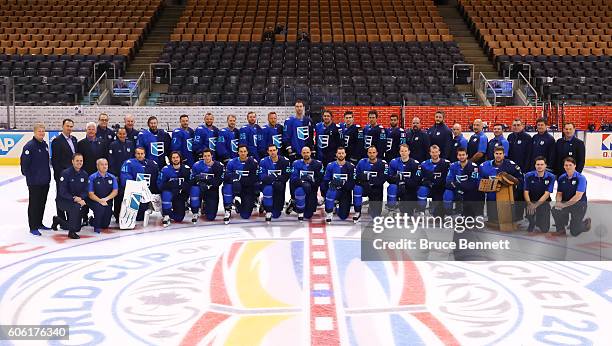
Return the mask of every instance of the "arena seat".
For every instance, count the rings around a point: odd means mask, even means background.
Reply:
[[[160,10],[162,0],[123,0],[79,1],[37,0],[25,2],[16,0],[0,0],[0,76],[15,76],[16,105],[32,105],[36,104],[55,105],[75,104],[89,89],[94,81],[94,63],[107,62],[114,65],[115,70],[119,76],[123,75],[127,65],[141,45],[144,37]]]
[[[351,43],[231,42],[184,41],[168,43],[158,62],[169,63],[174,67],[167,95],[161,99],[164,104],[178,104],[184,102],[195,105],[214,105],[229,104],[238,100],[245,105],[282,105],[292,103],[295,98],[304,99],[307,103],[337,105],[354,100],[359,104],[388,105],[401,105],[403,98],[418,104],[462,104],[462,97],[455,92],[450,73],[453,64],[463,62],[463,57],[454,42],[381,42]]]

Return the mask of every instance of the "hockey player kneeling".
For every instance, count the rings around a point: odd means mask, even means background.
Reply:
[[[317,206],[317,193],[323,177],[323,168],[320,161],[312,159],[310,147],[304,146],[301,152],[302,159],[294,161],[290,183],[290,187],[295,197],[295,206],[298,213],[298,219],[301,223],[305,219],[310,219],[316,210]]]
[[[157,178],[159,171],[157,163],[153,160],[145,159],[145,149],[141,147],[135,149],[135,158],[125,161],[121,168],[121,183],[124,190],[124,197],[122,201],[120,216],[120,229],[134,229],[136,221],[145,221],[146,227],[145,212],[150,207],[149,202],[153,202],[154,194],[159,194],[159,190],[157,186]]]
[[[259,177],[262,185],[263,199],[263,206],[266,213],[265,217],[267,222],[271,222],[271,219],[280,217],[285,201],[285,193],[286,185],[291,173],[291,165],[287,158],[278,155],[278,148],[273,144],[269,144],[267,151],[268,156],[260,161],[259,172]]]
[[[222,189],[223,197],[223,202],[225,211],[224,220],[225,224],[229,223],[231,215],[231,207],[236,199],[237,204],[236,209],[243,219],[249,219],[255,205],[258,179],[257,178],[258,164],[256,160],[249,156],[247,145],[241,144],[238,147],[238,157],[231,160],[228,163]]]
[[[354,202],[355,214],[352,219],[356,222],[360,220],[361,210],[363,202],[362,197],[369,197],[369,207],[368,212],[371,217],[380,216],[382,211],[383,191],[383,186],[387,179],[388,171],[388,166],[384,160],[377,158],[378,152],[376,147],[370,146],[367,151],[367,158],[361,159],[357,165],[356,170],[356,184],[354,192]]]
[[[334,209],[341,220],[345,220],[348,217],[352,200],[352,191],[354,187],[354,167],[351,162],[346,161],[346,151],[344,147],[339,147],[336,151],[336,161],[329,163],[326,168],[321,189],[322,195],[325,196],[325,204],[326,222],[331,223]],[[338,204],[336,209],[336,203]]]
[[[195,163],[192,169],[191,176],[191,190],[190,205],[192,213],[192,223],[196,224],[199,217],[200,208],[208,221],[214,221],[218,210],[219,202],[219,188],[223,182],[224,172],[223,164],[213,160],[213,152],[207,148],[202,152],[202,159]]]
[[[162,169],[158,179],[158,185],[161,189],[162,211],[163,218],[162,223],[164,228],[170,225],[170,219],[180,223],[184,219],[186,212],[186,203],[189,197],[190,187],[190,176],[191,174],[190,167],[182,163],[183,159],[179,152],[172,152],[170,158],[171,163]]]

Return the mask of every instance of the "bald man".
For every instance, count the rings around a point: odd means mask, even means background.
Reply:
[[[468,152],[468,156],[470,161],[478,165],[484,162],[486,158],[485,155],[487,151],[488,139],[486,135],[483,130],[483,123],[481,119],[475,119],[473,123],[473,128],[474,134],[470,137],[467,148]]]

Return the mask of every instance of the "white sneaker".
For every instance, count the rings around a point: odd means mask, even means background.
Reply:
[[[199,218],[199,214],[197,213],[193,214],[192,217],[191,222],[194,224],[196,224]]]
[[[360,221],[359,220],[361,216],[361,212],[355,212],[353,216],[353,220],[355,224],[356,223]]]
[[[298,213],[298,220],[301,222],[305,221],[304,220],[304,214],[302,213]]]
[[[331,223],[332,219],[332,215],[334,214],[330,213],[327,213],[326,211],[326,217],[325,219],[326,223],[329,223],[327,224]]]
[[[225,210],[224,217],[224,222],[225,224],[229,224],[231,215],[231,210]]]
[[[147,210],[146,212],[145,210],[143,221],[143,227],[147,227],[149,222],[150,215],[152,214],[152,210]]]
[[[169,226],[170,224],[170,219],[168,215],[166,215],[163,217],[162,224],[164,228]]]
[[[266,222],[269,223],[271,222],[272,218],[272,213],[270,212],[266,212],[265,217]]]

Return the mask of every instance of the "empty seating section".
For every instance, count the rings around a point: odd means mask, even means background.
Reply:
[[[191,0],[188,5],[172,37],[172,41],[261,41],[266,31],[274,30],[278,25],[284,28],[276,33],[275,41],[296,42],[304,31],[309,34],[311,42],[352,42],[453,41],[448,28],[439,15],[438,11],[432,0],[324,0],[295,1],[287,0],[262,0],[258,1],[238,0]]]
[[[22,1],[18,0],[0,0],[0,76],[11,76],[15,78],[17,104],[32,104],[44,97],[43,104],[71,104],[75,102],[72,96],[81,97],[93,82],[93,66],[100,61],[115,64],[115,72],[121,75],[129,61],[141,46],[144,36],[159,13],[162,0],[71,0],[65,1],[47,0]],[[19,96],[18,90],[23,92],[26,97]],[[70,97],[61,96],[64,90]],[[43,95],[50,91],[51,96]],[[81,83],[79,88],[74,85]]]
[[[530,0],[460,0],[460,9],[489,56],[497,65],[502,76],[513,64],[528,64],[532,81],[545,100],[561,101],[573,104],[612,104],[612,2],[608,0],[544,0],[535,2]]]
[[[315,107],[326,105],[401,105],[404,99],[409,104],[434,105],[462,105],[462,95],[456,93],[451,78],[452,64],[463,62],[463,56],[454,42],[351,42],[339,43],[277,42],[215,42],[183,41],[167,43],[159,62],[169,63],[174,67],[168,93],[162,96],[163,104],[190,105],[290,105],[298,98]]]
[[[494,58],[503,55],[523,55],[569,55],[573,56],[584,55],[612,55],[612,3],[608,0],[545,0],[536,2],[529,0],[513,0],[509,1],[495,0],[460,0],[461,10],[490,56]]]

